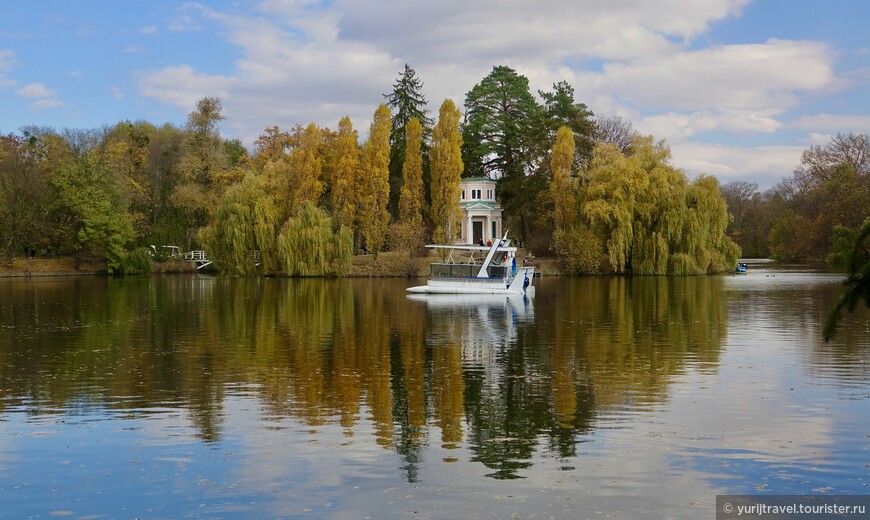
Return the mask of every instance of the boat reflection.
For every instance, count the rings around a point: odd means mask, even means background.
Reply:
[[[445,325],[454,332],[457,325],[461,334],[461,342],[463,349],[463,356],[466,361],[473,359],[485,360],[485,350],[494,347],[505,347],[516,342],[519,323],[531,323],[534,319],[534,307],[532,298],[525,294],[408,294],[408,300],[425,303],[431,320],[436,327],[433,331],[436,335],[444,330],[438,330],[437,324]]]

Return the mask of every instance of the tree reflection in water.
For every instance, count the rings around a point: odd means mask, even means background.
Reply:
[[[348,438],[358,433],[362,421],[370,422],[378,446],[401,453],[406,480],[417,481],[427,446],[437,445],[447,451],[446,462],[467,456],[489,468],[491,478],[521,478],[536,454],[557,458],[569,467],[580,442],[619,409],[645,410],[668,399],[669,384],[689,366],[715,371],[727,327],[722,277],[570,279],[539,291],[535,298],[476,297],[409,299],[401,281],[240,278],[178,276],[122,279],[86,278],[9,283],[0,296],[0,351],[0,407],[28,406],[33,414],[72,407],[136,417],[164,407],[185,409],[203,442],[220,441],[225,417],[224,402],[229,392],[243,392],[260,401],[262,420],[278,427],[288,417],[297,419],[314,435],[326,425],[340,425]]]

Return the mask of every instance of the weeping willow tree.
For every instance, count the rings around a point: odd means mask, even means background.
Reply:
[[[595,147],[590,167],[587,173],[586,202],[583,208],[584,215],[590,222],[598,235],[604,239],[606,252],[612,271],[619,273],[625,272],[630,268],[632,247],[634,239],[634,219],[638,195],[646,189],[648,184],[648,177],[637,162],[626,156],[615,144],[600,144]]]
[[[571,172],[575,154],[574,134],[569,127],[563,126],[558,130],[555,143],[551,153],[551,163],[552,177],[549,188],[550,199],[553,205],[553,247],[562,270],[567,273],[578,274],[587,274],[597,272],[601,261],[602,244],[600,240],[584,222],[577,208],[577,187]]]
[[[333,276],[343,274],[349,268],[353,252],[353,240],[352,233],[348,227],[342,226],[338,232],[333,231],[333,223],[327,212],[308,202],[302,209],[297,216],[288,220],[282,227],[277,240],[279,252],[286,272],[289,276]]]
[[[237,274],[274,274],[277,270],[277,233],[280,221],[279,211],[268,192],[263,177],[248,173],[241,182],[229,188],[218,203],[214,218],[200,233],[200,239],[214,264],[219,270]]]
[[[720,272],[730,269],[736,262],[741,250],[724,232],[728,222],[727,208],[714,177],[702,176],[690,183],[683,172],[670,165],[670,151],[663,142],[654,142],[651,136],[635,138],[627,154],[612,144],[598,144],[586,174],[589,180],[581,213],[592,223],[594,231],[605,241],[605,251],[613,272],[652,275],[676,274],[684,275]]]
[[[867,242],[870,238],[870,219],[869,217],[855,235],[847,260],[848,276],[844,282],[845,290],[835,306],[828,315],[823,331],[823,336],[826,342],[832,340],[836,334],[842,311],[846,308],[851,314],[856,308],[862,299],[866,307],[870,308],[870,247]]]

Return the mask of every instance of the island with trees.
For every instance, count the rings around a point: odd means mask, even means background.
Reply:
[[[183,127],[126,121],[94,130],[24,127],[19,133],[0,136],[0,247],[7,262],[16,257],[61,257],[103,262],[109,274],[148,272],[153,266],[157,244],[204,250],[220,272],[251,275],[336,276],[348,274],[354,254],[369,253],[375,266],[385,250],[408,261],[420,255],[424,242],[450,243],[460,234],[459,182],[462,177],[486,177],[497,181],[498,196],[504,208],[504,228],[530,251],[555,257],[565,274],[689,275],[731,271],[740,256],[845,262],[870,208],[870,135],[839,135],[826,145],[807,148],[793,175],[763,193],[752,183],[733,182],[722,185],[711,175],[690,178],[673,163],[666,142],[638,134],[628,122],[617,117],[595,116],[564,81],[534,95],[526,78],[507,66],[497,66],[468,92],[461,108],[448,99],[430,116],[421,78],[407,64],[374,113],[364,141],[348,116],[341,119],[334,130],[313,124],[266,128],[249,151],[239,140],[222,138],[218,128],[224,117],[221,99],[206,96],[197,102]]]

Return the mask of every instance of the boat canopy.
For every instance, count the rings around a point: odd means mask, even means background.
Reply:
[[[503,238],[487,246],[463,245],[443,245],[429,244],[424,247],[432,249],[442,249],[448,251],[447,257],[444,264],[453,264],[481,265],[476,275],[477,278],[489,278],[488,268],[492,265],[497,265],[501,259],[513,258],[516,256],[517,248],[510,245],[510,239],[507,238],[507,231]],[[454,258],[454,253],[463,254],[468,254],[465,258]],[[485,252],[486,254],[485,258],[481,258]]]

